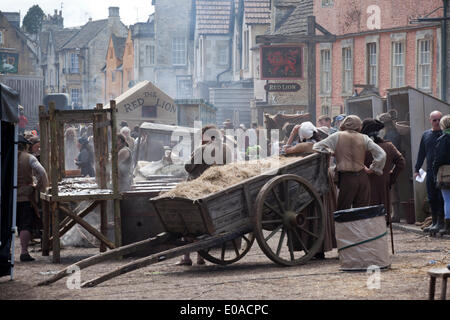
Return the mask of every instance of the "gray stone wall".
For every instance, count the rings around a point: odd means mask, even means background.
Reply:
[[[190,27],[192,19],[191,11],[192,7],[192,0],[157,0],[155,6],[155,23],[156,45],[156,56],[155,79],[156,85],[171,97],[177,98],[177,76],[191,75],[194,55],[193,42],[190,38]],[[186,40],[186,65],[174,65],[172,59],[172,40],[176,37],[184,37]]]

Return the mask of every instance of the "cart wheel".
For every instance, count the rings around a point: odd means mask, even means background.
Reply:
[[[265,184],[256,197],[255,236],[262,251],[274,262],[282,265],[289,266],[303,264],[312,258],[318,251],[322,245],[324,237],[325,228],[324,211],[321,199],[319,195],[308,181],[296,175],[287,174],[275,177]]]
[[[249,251],[255,239],[254,233],[248,233],[232,240],[224,243],[222,245],[204,250],[199,251],[200,256],[209,262],[221,265],[227,265],[236,262],[244,257]]]

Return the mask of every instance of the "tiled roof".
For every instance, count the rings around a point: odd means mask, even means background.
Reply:
[[[245,23],[250,24],[270,24],[270,12],[271,14],[270,5],[270,0],[244,0]]]
[[[286,35],[295,34],[299,35],[307,33],[307,17],[313,14],[313,0],[303,0],[297,4],[296,8],[292,12],[292,13],[285,18],[285,20],[277,30],[272,34],[277,35]]]
[[[196,9],[197,31],[200,34],[227,34],[230,32],[231,28],[232,13],[233,3],[234,0],[196,0]]]
[[[108,23],[108,19],[102,19],[104,20],[90,21],[79,30],[78,33],[73,36],[70,41],[65,44],[62,49],[69,49],[82,48],[86,46],[89,42],[91,40],[102,30],[107,27]]]
[[[67,42],[79,31],[81,30],[77,29],[64,29],[62,30],[54,31],[52,32],[54,44],[56,50],[60,50],[64,45]]]
[[[278,7],[285,7],[294,6],[294,7],[298,5],[302,0],[277,0],[275,4]]]

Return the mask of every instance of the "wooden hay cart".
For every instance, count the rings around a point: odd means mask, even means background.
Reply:
[[[197,251],[207,260],[213,263],[224,265],[236,262],[247,254],[256,238],[261,249],[272,261],[284,266],[300,265],[311,259],[320,249],[323,243],[325,228],[324,210],[321,197],[329,191],[328,169],[329,157],[323,154],[312,154],[236,184],[216,193],[197,199],[173,198],[156,197],[150,200],[166,231],[154,238],[119,248],[88,258],[62,270],[51,278],[40,283],[40,285],[47,285],[67,276],[67,270],[72,270],[76,267],[82,269],[102,261],[121,256],[159,244],[183,238],[191,242],[129,263],[111,272],[82,284],[81,287],[92,287],[117,276],[146,266],[191,252]]]

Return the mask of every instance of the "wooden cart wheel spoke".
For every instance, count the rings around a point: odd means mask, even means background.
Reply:
[[[209,262],[221,265],[227,265],[235,262],[241,259],[248,253],[252,246],[255,239],[254,233],[248,233],[242,235],[239,237],[226,242],[219,246],[213,247],[207,248],[209,249],[199,251],[200,256]],[[244,239],[241,244],[239,239]]]
[[[277,256],[279,256],[281,251],[282,245],[286,234],[286,230],[283,228],[278,245],[276,253]]]
[[[298,232],[296,228],[293,229],[295,233],[300,244],[303,248],[307,255],[309,252],[309,251],[307,247],[302,240],[302,239]]]
[[[287,180],[286,179],[283,183],[284,198],[285,202],[285,210],[288,211],[289,211],[290,205],[290,201],[289,188],[289,184]]]
[[[264,202],[264,205],[273,212],[274,212],[282,218],[283,218],[283,214],[282,214],[272,206],[266,202]]]
[[[311,236],[316,237],[314,238],[319,239],[319,235],[317,235],[304,228],[300,226],[298,226],[299,228],[300,229],[304,232]]]
[[[272,190],[272,192],[282,213],[284,214],[285,212],[284,207],[280,199],[278,194],[276,192],[274,187]]]
[[[324,211],[321,196],[308,181],[298,175],[287,174],[274,177],[262,187],[255,201],[255,236],[262,251],[273,261],[281,265],[292,266],[307,262],[319,251],[323,241],[325,229]],[[267,208],[278,214],[282,220],[268,216]],[[287,190],[281,197],[280,190]]]
[[[223,260],[225,260],[226,244],[227,243],[223,243],[222,246],[221,256],[221,260],[225,261]]]
[[[312,204],[315,200],[316,199],[312,198],[301,206],[300,209],[294,211],[298,212],[302,212],[303,211]]]
[[[292,231],[290,230],[288,230],[288,245],[290,257],[290,260],[293,261],[295,260],[293,246],[292,235]]]
[[[236,239],[233,239],[232,241],[233,247],[235,251],[236,257],[240,256],[239,255],[239,251],[238,246],[236,242]]]
[[[277,220],[266,220],[262,221],[263,226],[265,224],[283,223],[283,220],[279,219]]]
[[[284,225],[278,225],[280,226],[276,227],[276,229],[271,232],[265,239],[266,242],[272,238],[283,226]]]

